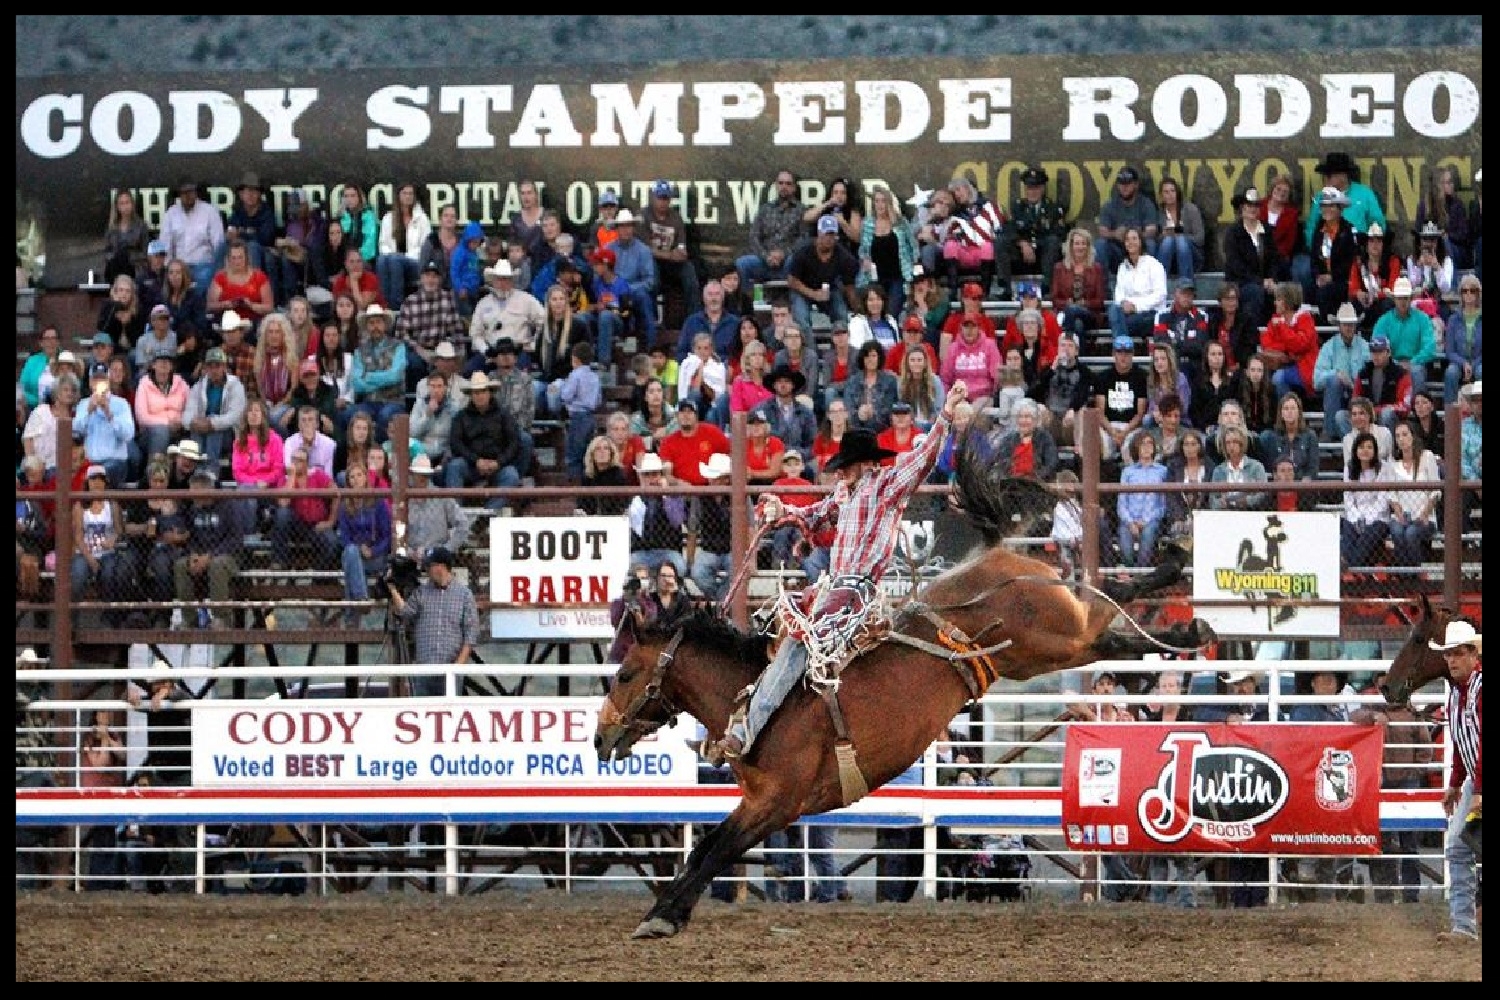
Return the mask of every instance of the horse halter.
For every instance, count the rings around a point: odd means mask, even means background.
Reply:
[[[680,711],[663,693],[662,687],[666,672],[675,659],[675,652],[685,636],[680,626],[659,654],[650,679],[643,689],[622,713],[620,725],[637,739],[651,735],[664,725],[673,726]],[[649,707],[658,706],[663,718],[641,718],[641,713]]]

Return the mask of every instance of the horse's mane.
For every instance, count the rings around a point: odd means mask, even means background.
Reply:
[[[993,474],[993,466],[987,467],[983,452],[971,434],[958,454],[955,469],[955,484],[959,505],[981,535],[987,547],[992,547],[1005,538],[1024,532],[1030,534],[1039,520],[1050,514],[1059,496],[1041,482],[1032,478],[1003,477]]]
[[[740,662],[748,665],[762,667],[768,662],[767,641],[765,636],[741,631],[715,607],[700,607],[685,617],[669,624],[651,623],[642,631],[641,639],[669,640],[681,628],[685,642],[724,650]]]

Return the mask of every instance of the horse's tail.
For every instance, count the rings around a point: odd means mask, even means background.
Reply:
[[[983,539],[986,546],[994,546],[1003,539],[1023,531],[1030,532],[1037,521],[1051,513],[1058,498],[1046,485],[1034,479],[996,476],[986,466],[987,459],[984,449],[976,447],[972,434],[958,453],[955,471],[955,484],[959,504]]]

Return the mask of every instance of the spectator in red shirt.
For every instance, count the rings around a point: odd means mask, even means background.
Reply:
[[[895,464],[896,456],[912,450],[921,434],[915,423],[913,407],[908,401],[898,401],[891,406],[891,421],[889,426],[877,435],[877,442],[880,447],[893,453],[881,461],[881,466],[890,467]]]
[[[900,341],[893,346],[886,356],[886,368],[900,377],[903,371],[902,365],[907,351],[921,349],[928,355],[930,363],[929,370],[935,372],[939,369],[937,353],[926,341],[926,324],[922,317],[916,314],[909,314],[902,324]]]
[[[781,474],[781,456],[785,450],[784,442],[770,433],[769,421],[763,408],[758,407],[749,412],[747,419],[746,461],[748,478],[753,482],[773,482]]]
[[[969,319],[973,319],[978,325],[981,333],[998,344],[997,329],[993,321],[983,310],[983,292],[980,286],[974,283],[966,283],[962,289],[960,310],[950,313],[944,322],[940,333],[938,353],[939,359],[946,359],[949,345],[960,338],[963,325]]]
[[[335,298],[342,294],[350,294],[357,303],[357,314],[363,314],[371,303],[388,306],[382,294],[378,277],[369,267],[357,245],[350,245],[344,252],[344,269],[331,281],[331,291]]]
[[[718,427],[700,420],[695,406],[689,399],[678,402],[678,430],[666,436],[658,446],[658,453],[664,463],[666,472],[674,482],[702,486],[708,482],[701,474],[701,467],[714,453],[730,453],[730,441]]]

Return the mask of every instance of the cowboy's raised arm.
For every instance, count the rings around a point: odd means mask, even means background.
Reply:
[[[967,387],[962,381],[956,381],[949,391],[942,410],[919,447],[897,456],[893,467],[881,477],[877,487],[884,496],[903,499],[913,494],[927,479],[933,468],[945,442],[952,429],[952,421],[957,404],[967,399]]]

